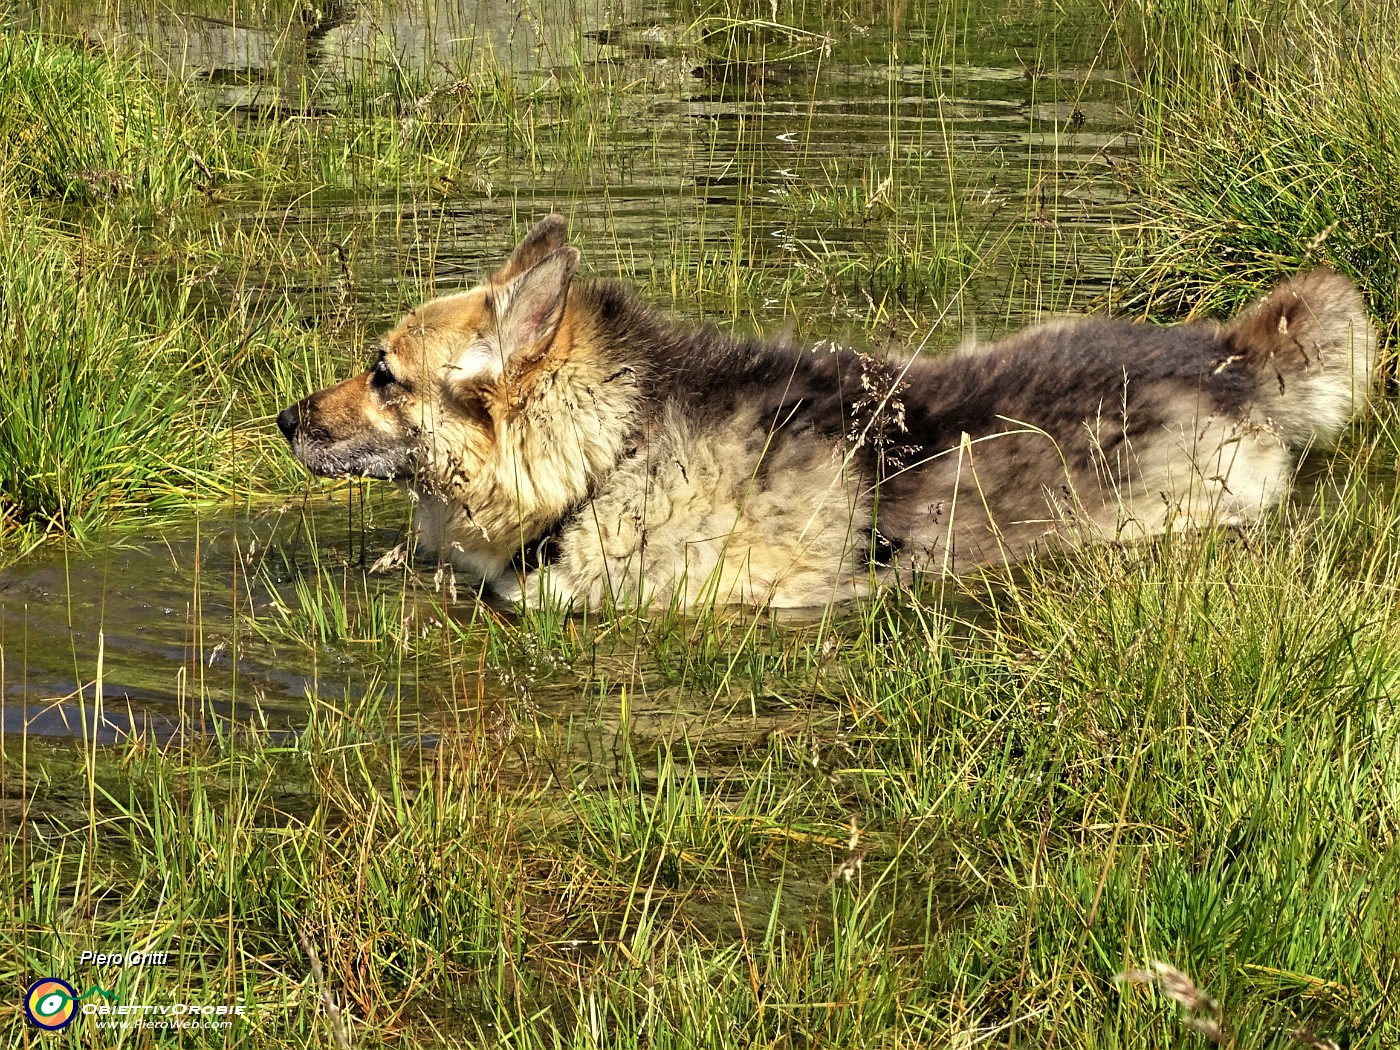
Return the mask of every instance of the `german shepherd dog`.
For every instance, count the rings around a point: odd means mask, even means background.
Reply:
[[[739,337],[665,319],[614,280],[574,280],[581,253],[566,244],[566,221],[551,215],[534,227],[490,280],[472,290],[432,300],[410,313],[383,338],[373,368],[284,409],[277,421],[297,458],[316,475],[395,480],[415,498],[418,545],[512,600],[586,604],[740,603],[799,608],[856,596],[885,581],[1014,562],[1040,547],[1153,536],[1170,529],[1250,521],[1285,496],[1301,451],[1331,444],[1369,396],[1377,341],[1356,288],[1336,272],[1317,270],[1288,281],[1229,322],[1159,327],[1106,318],[1060,319],[941,357],[886,356],[824,343],[809,346]]]

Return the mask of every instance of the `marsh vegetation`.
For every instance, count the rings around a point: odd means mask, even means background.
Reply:
[[[37,3],[0,18],[0,692],[4,797],[0,974],[16,993],[42,975],[113,988],[122,1002],[246,1003],[252,1019],[179,1037],[194,1046],[736,1046],[1392,1047],[1400,1037],[1400,717],[1400,517],[1395,480],[1400,420],[1384,398],[1331,454],[1310,459],[1296,499],[1258,527],[1093,550],[793,619],[725,609],[699,615],[514,613],[477,600],[462,583],[404,563],[369,571],[403,539],[409,508],[372,485],[309,481],[286,454],[272,416],[307,391],[365,366],[373,340],[404,306],[479,278],[541,213],[564,211],[593,273],[625,275],[665,308],[721,324],[947,351],[971,329],[993,335],[1049,313],[1112,309],[1160,319],[1224,312],[1298,268],[1328,263],[1362,285],[1393,359],[1400,267],[1394,192],[1400,101],[1395,5],[1213,0],[922,3],[692,0],[602,6],[280,1]],[[58,1036],[27,1028],[13,994],[5,1034],[13,1045],[164,1045],[160,1034],[77,1024]],[[95,973],[79,957],[107,945],[170,953],[171,966]],[[1167,960],[1220,1002],[1179,1009],[1153,960]]]

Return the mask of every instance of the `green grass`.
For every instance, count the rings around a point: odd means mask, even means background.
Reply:
[[[6,929],[9,975],[73,971],[82,946],[131,940],[181,953],[179,969],[114,977],[119,996],[180,994],[257,1003],[260,1021],[234,1045],[332,1045],[302,938],[313,948],[352,1045],[543,1046],[955,1045],[984,1036],[996,1045],[1179,1046],[1188,1036],[1170,1004],[1111,977],[1153,959],[1168,959],[1219,999],[1233,1046],[1281,1046],[1293,1027],[1384,1048],[1400,1031],[1392,1000],[1400,938],[1390,903],[1398,896],[1395,666],[1400,506],[1345,481],[1335,504],[1235,536],[1178,537],[1147,548],[1093,550],[1034,568],[950,608],[932,594],[891,596],[833,622],[775,628],[736,612],[704,626],[708,651],[689,620],[629,620],[565,625],[451,612],[427,653],[461,689],[432,706],[383,684],[352,700],[326,675],[295,736],[250,728],[201,745],[56,748],[31,739],[22,769],[7,767],[18,809],[3,879],[25,922]],[[278,610],[249,637],[285,629]],[[355,665],[393,669],[366,649]],[[602,730],[602,754],[580,739]]]
[[[1143,124],[1143,168],[1138,185],[1143,219],[1132,235],[1140,240],[1143,264],[1135,293],[1127,297],[1134,307],[1174,315],[1188,308],[1222,312],[1237,305],[1250,291],[1305,266],[1331,264],[1359,283],[1390,340],[1400,311],[1400,252],[1392,235],[1400,218],[1393,188],[1400,174],[1394,146],[1400,139],[1400,66],[1395,59],[1399,10],[1386,0],[1343,7],[1290,3],[1164,3],[1115,5],[1143,47],[1136,90]]]
[[[354,353],[335,352],[319,334],[306,328],[299,310],[274,300],[231,312],[212,309],[201,287],[207,277],[199,265],[174,273],[154,268],[151,250],[116,250],[111,242],[115,216],[76,233],[41,217],[16,213],[0,238],[0,329],[6,334],[8,373],[0,389],[0,546],[21,547],[44,535],[95,536],[102,528],[147,511],[171,510],[267,489],[270,476],[296,476],[266,424],[277,409],[302,395],[312,375],[329,381]]]
[[[217,173],[228,165],[227,126],[202,114],[184,84],[156,82],[135,63],[56,44],[36,35],[0,35],[0,123],[7,131],[0,149],[0,176],[7,191],[23,197],[54,198],[83,203],[134,195],[157,208],[215,189]]]
[[[84,533],[93,522],[129,511],[135,506],[192,491],[212,497],[219,492],[206,466],[219,431],[218,406],[197,403],[188,333],[170,322],[181,312],[163,283],[135,278],[122,263],[82,255],[81,246],[23,222],[7,227],[0,248],[0,283],[8,369],[0,394],[0,520],[36,531]]]
[[[1173,1047],[1210,1045],[1163,989],[1113,977],[1164,960],[1219,1000],[1223,1046],[1299,1046],[1294,1029],[1364,1050],[1400,1042],[1400,846],[1397,414],[1387,402],[1356,426],[1304,497],[1257,527],[1063,555],[1000,577],[928,584],[799,621],[735,610],[580,615],[495,610],[429,569],[365,570],[396,541],[407,509],[341,484],[307,486],[271,423],[279,407],[363,364],[374,336],[406,303],[475,278],[540,210],[565,207],[597,273],[623,272],[678,312],[816,336],[952,344],[966,314],[998,326],[1112,297],[1146,313],[1223,309],[1300,264],[1329,261],[1356,277],[1394,340],[1392,10],[1383,0],[1348,7],[1350,21],[1300,4],[1113,3],[1103,43],[1069,36],[1102,13],[1097,5],[911,5],[783,3],[690,3],[677,24],[625,27],[645,53],[597,60],[579,37],[553,73],[508,71],[480,53],[426,72],[382,49],[348,80],[298,81],[306,112],[226,110],[142,57],[106,54],[51,32],[0,36],[0,243],[0,551],[14,566],[0,582],[1,895],[13,905],[0,926],[0,1028],[13,1046],[163,1045],[170,1033],[26,1029],[17,994],[41,974],[101,982],[125,1002],[245,1003],[253,1020],[180,1038],[207,1047]],[[26,736],[19,722],[55,705],[123,712],[131,681],[168,691],[182,734],[146,730],[115,744]],[[98,572],[111,526],[139,527],[187,588]],[[827,102],[874,121],[877,149],[821,153]],[[300,31],[306,4],[201,5],[198,13]],[[173,966],[99,971],[78,964],[84,949],[171,951]],[[166,522],[233,501],[275,508],[252,525],[202,517],[196,541]],[[1107,185],[1131,189],[1117,258],[1093,209]],[[961,109],[1025,122],[984,158]],[[1130,107],[1142,162],[1128,169],[1108,144],[1115,101]],[[68,695],[30,685],[57,658]],[[1131,93],[1085,77],[1120,65]],[[60,554],[37,541],[71,536],[88,546]]]

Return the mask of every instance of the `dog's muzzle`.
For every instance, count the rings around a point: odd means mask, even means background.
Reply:
[[[409,449],[401,439],[387,439],[383,434],[372,431],[358,431],[344,437],[338,437],[327,431],[318,421],[314,405],[303,408],[311,398],[287,407],[277,415],[277,425],[287,441],[293,456],[315,475],[326,477],[366,477],[384,480],[397,480],[405,477],[410,467]]]

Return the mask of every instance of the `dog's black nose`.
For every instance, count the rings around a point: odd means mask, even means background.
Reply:
[[[296,403],[281,411],[277,418],[279,428],[288,442],[292,442],[299,423],[299,411]]]

